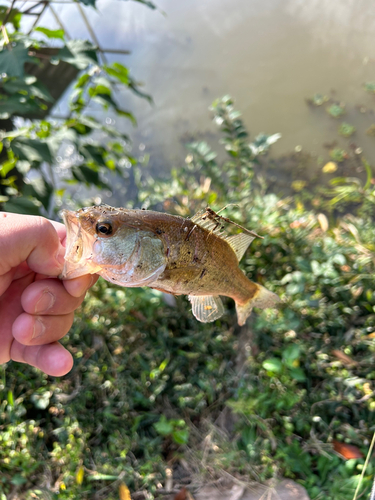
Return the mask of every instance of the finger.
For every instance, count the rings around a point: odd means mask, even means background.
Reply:
[[[0,282],[0,297],[6,291],[12,282],[14,278],[16,270],[14,267],[13,269],[11,269],[1,277]]]
[[[34,273],[31,273],[20,279],[13,281],[4,294],[0,298],[0,364],[8,362],[10,358],[10,349],[13,341],[12,330],[12,326],[17,317],[23,312],[21,304],[21,296],[25,288],[30,285],[34,277]]]
[[[62,345],[57,342],[45,345],[37,346],[25,346],[14,340],[12,345],[10,354],[12,359],[17,362],[26,363],[39,369],[51,376],[63,376],[71,370],[73,366],[73,360],[72,356]]]
[[[66,234],[66,229],[65,225],[59,222],[53,221],[54,220],[49,220],[50,222],[54,227],[56,231],[63,246],[65,246]]]
[[[22,306],[25,312],[33,315],[37,314],[42,315],[64,315],[75,311],[81,304],[85,296],[86,286],[83,290],[82,294],[76,297],[67,292],[62,282],[56,279],[42,279],[34,282],[25,289],[22,295],[21,300]]]
[[[60,339],[69,331],[74,319],[74,313],[70,313],[65,315],[48,316],[36,315],[32,315],[25,313],[21,313],[16,319],[13,324],[12,331],[13,337],[22,344],[27,345],[38,345],[50,343]]]
[[[14,214],[2,212],[0,214],[1,233],[0,242],[0,274],[5,274],[11,269],[26,261],[28,265],[33,271],[50,275],[56,276],[61,272],[63,264],[64,249],[54,226],[49,220],[42,217]]]
[[[99,277],[98,275],[86,275],[70,280],[63,280],[64,286],[68,293],[74,297],[79,297],[86,292],[89,288],[95,284]]]

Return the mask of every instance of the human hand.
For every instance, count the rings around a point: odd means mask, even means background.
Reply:
[[[81,304],[88,288],[94,284],[98,277],[94,275],[87,275],[71,280],[62,281],[56,278],[62,272],[65,249],[63,245],[66,234],[65,225],[40,217],[0,212],[0,364],[12,360],[30,364],[53,376],[62,376],[71,370],[73,363],[72,355],[58,342],[69,330],[73,322],[74,312]]]

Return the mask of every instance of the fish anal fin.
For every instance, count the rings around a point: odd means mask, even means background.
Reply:
[[[201,322],[206,323],[214,321],[219,318],[224,314],[224,307],[221,298],[218,296],[209,296],[211,295],[201,296],[189,295],[189,299],[192,305],[192,312],[196,319]]]
[[[246,251],[248,247],[255,238],[255,237],[247,233],[240,233],[235,235],[224,238],[231,247],[235,253],[237,257],[238,261],[240,261]]]

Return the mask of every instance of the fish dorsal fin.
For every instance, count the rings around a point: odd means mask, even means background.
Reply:
[[[198,211],[190,220],[195,224],[209,231],[211,231],[215,234],[219,233],[221,230],[221,225],[214,221],[208,218],[201,218],[204,217],[205,213],[204,211]]]
[[[233,221],[225,217],[219,215],[219,213],[214,212],[210,207],[206,207],[205,211],[200,210],[190,219],[193,223],[209,231],[225,240],[229,238],[229,237],[225,230],[224,223],[230,224],[240,228],[243,232],[252,237],[251,241],[248,239],[249,242],[241,255],[242,256],[247,247],[254,238],[256,237],[263,238],[254,232],[245,228]],[[243,242],[245,239],[243,237]]]
[[[249,234],[245,233],[240,233],[235,235],[226,237],[225,240],[231,247],[235,253],[237,257],[238,261],[240,261],[246,251],[248,247],[255,238]]]
[[[214,321],[219,318],[224,314],[224,309],[223,304],[219,296],[196,296],[190,295],[189,299],[192,305],[192,312],[196,319],[201,322],[206,323]]]

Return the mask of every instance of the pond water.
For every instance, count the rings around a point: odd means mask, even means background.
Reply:
[[[260,132],[282,134],[282,138],[273,149],[273,156],[285,154],[298,147],[328,159],[328,151],[324,144],[337,140],[339,146],[347,148],[350,141],[361,147],[370,162],[375,161],[375,138],[364,133],[374,121],[375,97],[364,90],[364,83],[375,80],[375,3],[371,0],[253,0],[155,0],[159,10],[152,10],[135,2],[108,0],[98,0],[98,11],[86,8],[86,13],[102,47],[130,51],[130,55],[107,54],[108,61],[118,60],[129,66],[133,75],[144,83],[144,90],[153,96],[154,106],[126,92],[119,96],[123,107],[133,111],[138,121],[138,128],[134,130],[125,121],[119,120],[116,125],[129,131],[134,143],[152,154],[151,165],[164,171],[183,162],[186,154],[183,144],[187,137],[203,137],[215,146],[216,130],[207,107],[216,98],[229,93],[233,97],[252,136]],[[333,119],[321,108],[307,106],[305,99],[319,92],[346,104],[346,115],[340,119]],[[71,37],[83,36],[83,23],[75,5],[63,6],[55,5],[62,21]],[[356,133],[350,140],[338,137],[337,128],[343,120],[357,127]],[[39,24],[47,24],[43,18]]]

